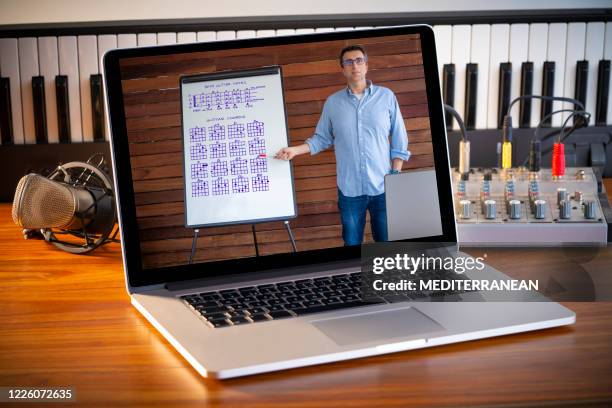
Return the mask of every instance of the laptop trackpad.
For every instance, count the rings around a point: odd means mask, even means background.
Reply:
[[[445,331],[444,327],[418,310],[412,307],[386,311],[381,311],[315,321],[310,322],[340,346],[401,337],[406,337],[430,333]]]

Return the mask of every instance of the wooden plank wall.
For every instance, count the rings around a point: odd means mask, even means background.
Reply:
[[[346,86],[338,61],[338,53],[346,45],[357,43],[365,46],[369,56],[368,79],[395,92],[409,133],[409,149],[413,155],[403,168],[412,169],[432,167],[433,161],[425,85],[418,35],[411,35],[229,50],[130,59],[123,62],[121,67],[137,213],[144,268],[187,263],[194,231],[184,228],[181,128],[180,123],[179,79],[181,75],[276,65],[282,65],[285,98],[291,145],[300,144],[313,134],[324,102],[329,95]],[[337,191],[334,153],[332,149],[313,156],[301,156],[294,160],[294,173],[299,217],[291,222],[299,250],[306,250],[342,246],[341,226],[337,205]],[[251,225],[201,228],[195,261],[214,260],[255,255]],[[291,246],[282,222],[256,224],[260,254],[271,254],[291,251]],[[372,239],[368,226],[366,239]]]

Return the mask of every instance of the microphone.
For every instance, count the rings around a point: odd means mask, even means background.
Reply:
[[[89,162],[73,162],[61,165],[48,177],[32,173],[22,177],[18,184],[13,201],[12,214],[13,221],[24,229],[24,237],[33,236],[33,230],[39,230],[45,240],[66,251],[73,253],[87,253],[110,241],[116,242],[114,236],[108,239],[116,223],[115,201],[112,192],[112,182],[103,170]],[[58,239],[56,235],[68,236],[79,238],[68,241]]]

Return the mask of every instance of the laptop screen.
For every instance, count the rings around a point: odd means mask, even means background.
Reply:
[[[439,199],[450,195],[447,155],[440,101],[433,35],[428,27],[374,30],[116,51],[106,56],[106,64],[114,155],[123,225],[122,233],[130,239],[132,248],[137,248],[139,270],[145,271],[190,265],[209,265],[240,265],[240,260],[300,259],[299,263],[317,262],[313,256],[328,260],[352,257],[361,243],[409,239],[454,240],[454,233],[443,215],[450,207]],[[449,191],[441,193],[441,182]]]

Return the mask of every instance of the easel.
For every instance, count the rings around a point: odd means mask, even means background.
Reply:
[[[195,228],[193,237],[192,241],[192,245],[190,257],[188,263],[192,264],[195,253],[200,230],[199,228]],[[294,253],[297,252],[297,248],[294,236],[292,232],[289,219],[282,222],[283,223],[287,231],[292,247]],[[259,252],[255,228],[255,224],[251,224],[254,244],[255,246],[256,256],[259,257]]]

